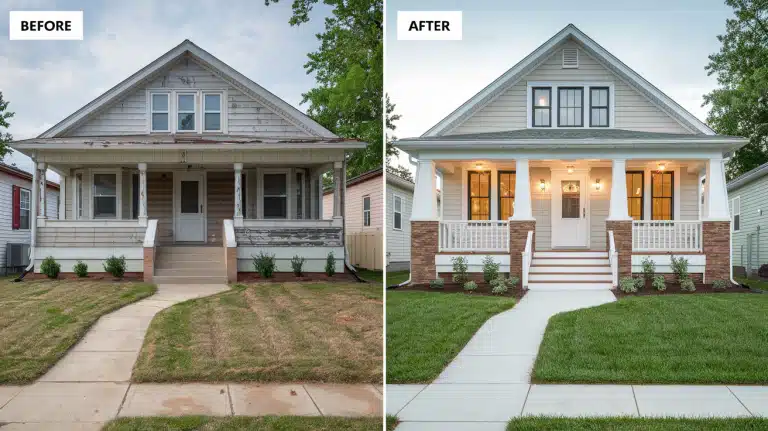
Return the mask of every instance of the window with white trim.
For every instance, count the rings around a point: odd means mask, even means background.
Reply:
[[[113,173],[93,173],[93,218],[117,218],[117,174]]]
[[[363,196],[363,226],[367,227],[371,226],[371,200],[370,196]]]
[[[732,232],[736,232],[740,231],[740,196],[733,198],[731,203],[732,225]]]
[[[19,229],[30,229],[30,208],[31,194],[30,190],[19,188],[20,195],[19,216]]]
[[[558,127],[583,127],[583,87],[560,87],[558,90]]]
[[[152,132],[170,132],[170,105],[169,100],[170,98],[168,93],[151,93],[150,111],[151,113],[150,126]]]
[[[395,195],[393,201],[393,228],[396,230],[402,230],[402,197]]]
[[[610,92],[608,87],[590,87],[590,127],[608,127],[610,123],[609,118],[609,96]]]
[[[265,219],[287,219],[287,207],[288,193],[287,182],[288,178],[286,173],[265,173],[263,176],[263,213]]]
[[[535,127],[551,127],[551,110],[552,106],[551,101],[551,88],[547,87],[540,87],[538,88],[532,88],[532,95],[533,99],[532,126]]]
[[[195,94],[185,93],[179,93],[177,96],[177,121],[176,130],[182,132],[192,132],[196,131],[196,111]]]
[[[203,121],[204,123],[203,130],[207,132],[217,132],[222,131],[221,111],[222,97],[221,93],[203,93],[203,106],[204,116]]]

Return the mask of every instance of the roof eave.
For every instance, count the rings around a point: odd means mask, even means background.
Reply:
[[[610,148],[623,149],[640,148],[644,149],[667,148],[671,145],[677,145],[695,147],[717,148],[730,151],[737,149],[746,144],[749,140],[741,138],[722,138],[716,139],[704,138],[702,139],[624,139],[620,140],[614,139],[526,139],[504,140],[416,140],[410,141],[406,140],[396,141],[395,146],[406,151],[412,150],[467,149],[537,149],[545,151],[554,148],[577,149],[603,149]]]
[[[301,142],[248,143],[229,143],[225,142],[209,143],[133,143],[111,144],[77,143],[61,143],[39,142],[33,140],[23,141],[9,144],[12,148],[20,151],[29,150],[79,150],[102,151],[127,150],[166,149],[195,149],[210,150],[233,149],[249,150],[324,149],[358,149],[365,148],[367,144],[359,141]]]
[[[747,184],[757,180],[765,176],[768,176],[768,162],[762,165],[728,183],[727,186],[727,190],[730,191],[739,188]]]

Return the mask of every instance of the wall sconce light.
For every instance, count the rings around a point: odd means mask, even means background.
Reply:
[[[541,192],[544,192],[546,189],[546,183],[544,179],[540,179],[539,188]]]
[[[663,171],[667,168],[666,167],[665,163],[658,163],[658,165],[657,166],[659,171]]]
[[[483,165],[481,165],[483,164],[478,162],[475,166],[477,170],[482,170]]]
[[[596,178],[594,186],[596,190],[597,191],[601,191],[602,187],[601,180]]]
[[[572,174],[574,171],[574,167],[573,165],[569,165],[566,167],[567,169],[568,174]]]

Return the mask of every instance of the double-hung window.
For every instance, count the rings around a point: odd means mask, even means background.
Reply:
[[[651,180],[652,220],[673,220],[674,216],[674,172],[668,171],[666,172],[653,172]]]
[[[151,114],[151,132],[170,132],[170,104],[169,100],[170,98],[168,93],[152,93],[151,96],[150,108]]]
[[[263,213],[265,219],[283,219],[287,218],[287,174],[283,173],[265,173],[263,176],[263,188],[264,192],[263,199]]]
[[[468,180],[469,186],[469,220],[490,220],[490,172],[470,171]]]
[[[583,127],[583,87],[560,87],[558,90],[558,127]]]
[[[402,197],[395,195],[393,201],[393,228],[396,230],[402,230]]]
[[[590,127],[609,127],[610,122],[609,119],[609,87],[592,87],[590,90]]]
[[[534,127],[551,127],[551,87],[534,87],[532,90],[532,96],[533,100],[532,125]]]
[[[499,203],[499,220],[506,220],[514,215],[514,209],[515,189],[516,177],[514,171],[498,171]]]
[[[371,200],[370,196],[363,196],[363,227],[367,227],[371,226]]]
[[[628,203],[628,214],[634,220],[642,220],[644,203],[643,197],[644,193],[644,173],[641,171],[628,171],[626,175],[627,199]]]
[[[195,94],[183,93],[179,93],[177,96],[177,131],[184,132],[193,132],[196,130],[195,107]]]
[[[732,199],[731,204],[731,208],[732,218],[733,222],[732,227],[733,232],[737,232],[740,231],[740,196]]]
[[[222,101],[222,95],[218,93],[204,93],[203,97],[204,101],[204,131],[209,132],[215,132],[222,131],[221,121]]]
[[[93,218],[117,218],[117,174],[113,173],[93,173]]]
[[[31,212],[30,207],[31,195],[30,190],[24,189],[20,189],[19,222],[19,229],[30,229],[30,214]]]

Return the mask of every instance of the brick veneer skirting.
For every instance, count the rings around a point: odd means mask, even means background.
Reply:
[[[510,276],[522,277],[522,252],[524,252],[528,233],[530,231],[535,231],[536,221],[520,221],[510,220],[509,222],[510,236],[510,245],[509,249],[510,253]],[[534,242],[532,245],[532,251],[535,250],[535,234],[534,236]]]
[[[730,221],[704,221],[702,224],[702,236],[703,251],[706,256],[706,265],[704,282],[709,284],[718,279],[728,281],[730,278]]]
[[[423,284],[436,277],[435,255],[438,253],[438,237],[439,221],[411,221],[411,282],[415,284]]]
[[[154,265],[155,249],[152,247],[143,247],[143,278],[145,282],[151,283],[153,280],[154,269]]]
[[[608,237],[608,231],[613,231],[616,250],[618,253],[618,269],[619,277],[626,277],[631,276],[632,271],[631,266],[632,244],[632,220],[620,221],[606,220],[606,244],[608,249],[610,249],[610,241]]]

